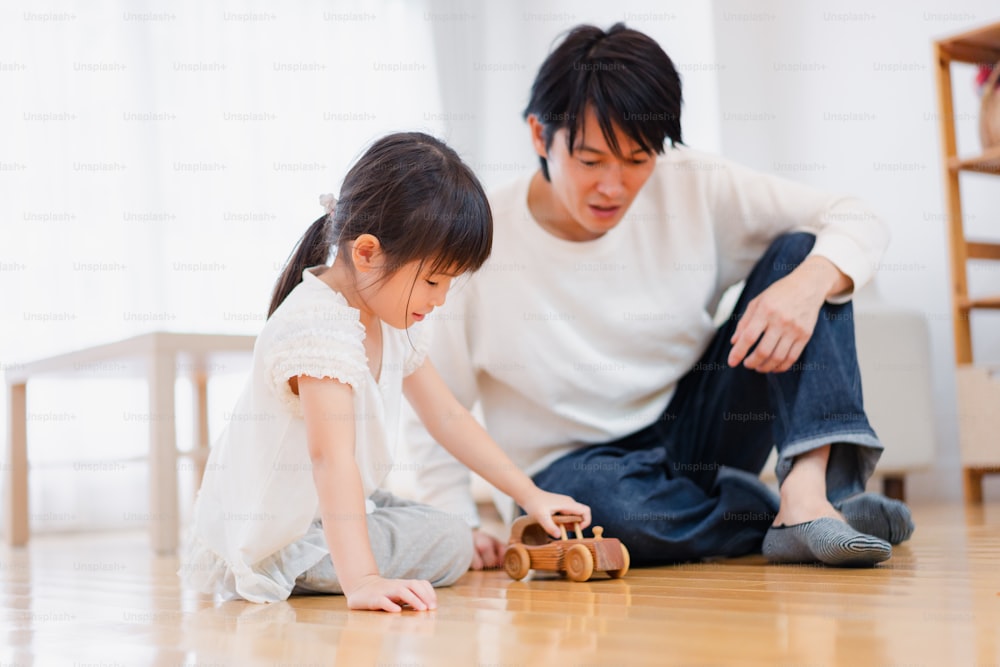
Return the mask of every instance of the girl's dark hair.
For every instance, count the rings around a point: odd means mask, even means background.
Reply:
[[[646,152],[663,153],[665,139],[670,138],[671,145],[682,144],[680,118],[682,97],[680,77],[669,57],[652,38],[617,22],[606,32],[592,25],[581,25],[570,30],[565,39],[544,61],[532,86],[530,99],[523,116],[535,115],[542,124],[546,149],[550,147],[555,131],[568,128],[568,149],[572,155],[576,133],[583,126],[585,110],[593,108],[605,139],[615,154],[622,154],[613,130],[615,125]],[[541,169],[545,179],[549,179],[546,159],[541,157]]]
[[[298,243],[275,286],[268,313],[269,318],[302,278],[302,272],[309,267],[326,263],[333,245],[340,252],[347,242],[367,233],[379,239],[386,261],[383,269],[386,277],[411,261],[430,262],[429,273],[476,271],[487,259],[491,251],[493,225],[490,208],[481,184],[455,151],[439,140],[425,133],[393,133],[375,142],[346,174],[333,214],[320,217],[309,228]]]

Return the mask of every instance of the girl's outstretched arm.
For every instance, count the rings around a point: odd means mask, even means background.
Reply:
[[[325,537],[329,547],[335,571],[351,609],[366,609],[399,612],[403,602],[416,610],[435,609],[437,596],[429,582],[418,580],[394,580],[381,578],[369,541],[363,486],[355,458],[355,438],[353,396],[351,387],[336,380],[298,376],[297,381],[306,429],[309,452],[313,467],[313,478],[317,489]]]
[[[459,403],[428,359],[413,373],[405,378],[403,384],[404,392],[415,412],[431,436],[460,461],[517,502],[525,511],[539,521],[545,530],[555,538],[561,533],[550,516],[558,512],[583,515],[584,519],[581,528],[588,526],[591,519],[590,508],[566,495],[549,493],[540,489],[513,463],[464,406]]]

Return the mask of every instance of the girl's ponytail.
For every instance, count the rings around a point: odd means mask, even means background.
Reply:
[[[274,313],[288,295],[302,280],[302,273],[307,268],[318,265],[325,264],[330,254],[331,246],[330,232],[333,224],[331,220],[333,214],[326,214],[314,221],[299,241],[276,284],[273,292],[268,314],[268,319]]]

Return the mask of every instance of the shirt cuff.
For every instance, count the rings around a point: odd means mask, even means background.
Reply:
[[[846,303],[851,300],[853,294],[871,280],[875,272],[875,267],[866,258],[866,254],[863,248],[850,238],[845,236],[827,234],[818,237],[812,250],[809,254],[823,257],[829,260],[835,267],[852,280],[853,287],[841,293],[831,296],[826,299],[828,303],[836,305]]]

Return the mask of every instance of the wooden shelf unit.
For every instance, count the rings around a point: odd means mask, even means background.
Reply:
[[[934,47],[947,211],[957,386],[959,406],[959,423],[965,496],[968,503],[982,503],[982,480],[984,475],[1000,473],[1000,392],[1000,380],[974,362],[971,327],[971,312],[981,309],[1000,309],[1000,295],[971,297],[968,292],[967,265],[970,260],[1000,260],[1000,243],[969,240],[965,234],[959,174],[965,172],[1000,175],[1000,145],[986,149],[979,155],[961,157],[957,155],[951,72],[951,63],[992,64],[1000,63],[1000,23],[995,23],[936,41]]]

